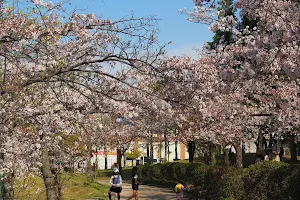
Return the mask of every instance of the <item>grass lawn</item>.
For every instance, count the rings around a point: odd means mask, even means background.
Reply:
[[[63,200],[74,200],[97,199],[106,199],[109,187],[108,185],[104,185],[97,183],[88,184],[87,177],[85,174],[77,174],[65,173],[61,175]],[[26,178],[16,181],[15,190],[15,199],[22,200],[46,200],[45,187],[41,176],[33,174],[29,174]]]

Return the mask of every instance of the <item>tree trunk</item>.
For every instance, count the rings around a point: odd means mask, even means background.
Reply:
[[[210,158],[210,164],[212,165],[216,165],[217,161],[216,160],[216,147],[212,142],[210,145],[210,153],[211,151],[210,155],[211,153]]]
[[[8,173],[0,174],[0,199],[9,200],[13,200],[14,198],[14,172],[15,168],[13,163],[13,168]],[[4,160],[5,155],[4,153],[0,153],[0,161]]]
[[[122,153],[121,149],[118,148],[117,151],[117,164],[119,169],[119,173],[122,174],[122,161],[121,163],[122,157]]]
[[[300,156],[300,142],[298,140],[297,145],[297,150],[298,154],[296,155]]]
[[[4,178],[2,174],[0,174],[0,200],[3,200],[4,198],[5,190],[3,180],[2,182],[3,178]]]
[[[147,158],[146,161],[148,165],[150,162],[150,145],[148,142],[146,146],[147,150]]]
[[[176,139],[175,144],[175,160],[178,160],[178,142]]]
[[[59,199],[61,199],[62,195],[61,181],[61,177],[60,174],[57,170],[56,173],[54,171],[54,178],[56,186],[57,186],[58,194]]]
[[[3,192],[4,200],[13,200],[14,198],[14,173],[13,171],[8,173],[5,176],[4,190]]]
[[[224,162],[226,166],[229,166],[230,165],[229,156],[229,149],[226,149],[226,144],[224,147]]]
[[[90,141],[88,139],[87,148],[87,152],[88,152],[87,156],[87,160],[86,171],[88,175],[88,179],[91,184],[93,181],[93,173],[91,161],[92,153],[93,153],[92,150],[92,146]]]
[[[262,130],[259,130],[258,142],[257,140],[258,143],[257,144],[257,152],[261,152],[263,149],[263,139]]]
[[[96,152],[95,165],[95,170],[94,168],[95,171],[98,170],[99,166],[98,155],[98,150],[96,147]]]
[[[107,148],[105,143],[104,147],[105,161],[105,169],[106,171],[108,167],[107,164],[108,166],[107,159]]]
[[[170,152],[169,148],[170,144],[169,146],[169,141],[166,143],[168,144],[167,147],[167,160],[169,163],[170,159]]]
[[[73,156],[70,161],[70,172],[74,173],[75,169],[74,170],[75,167],[74,160]]]
[[[189,143],[188,141],[188,148],[189,158],[189,162],[191,162],[191,164],[194,160],[195,146],[195,142],[194,141],[190,141]]]
[[[235,164],[237,168],[243,168],[243,152],[242,148],[241,143],[240,141],[237,142],[236,143],[235,141],[234,146],[236,150],[236,162]]]
[[[126,167],[126,156],[124,151],[123,155],[124,163],[124,167]]]
[[[168,144],[167,140],[166,135],[164,135],[165,139],[165,148],[164,146],[165,150],[164,155],[165,153],[164,159],[165,163],[167,161],[168,153]]]
[[[216,165],[217,162],[216,157],[216,152],[214,151],[212,151],[211,158],[211,165]]]
[[[291,157],[291,161],[297,161],[297,152],[295,140],[295,135],[290,134],[290,149]]]
[[[162,141],[160,141],[159,148],[160,148],[159,151],[159,157],[161,163],[162,161]]]
[[[216,146],[211,142],[209,142],[209,164],[211,165],[215,165],[216,163]]]
[[[55,184],[57,183],[51,170],[51,164],[50,166],[49,156],[47,148],[43,148],[42,153],[42,165],[41,170],[45,185],[46,191],[47,200],[60,200],[58,188],[59,187]]]
[[[153,151],[153,142],[151,137],[150,146],[150,164],[153,164],[153,156],[154,158]]]
[[[281,134],[279,134],[278,137],[276,149],[276,154],[279,155],[280,151],[280,147],[282,147]]]

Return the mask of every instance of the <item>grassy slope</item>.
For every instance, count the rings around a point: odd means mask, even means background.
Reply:
[[[62,181],[62,186],[63,200],[84,200],[90,198],[90,199],[94,198],[96,199],[102,198],[107,196],[107,192],[109,188],[108,185],[102,185],[98,183],[87,184],[87,178],[85,174],[63,174],[61,179]],[[15,194],[15,198],[19,200],[45,200],[46,198],[45,193],[45,189],[43,181],[41,177],[33,174],[30,174],[25,178],[16,182]]]

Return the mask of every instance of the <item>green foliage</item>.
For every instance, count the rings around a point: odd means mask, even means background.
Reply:
[[[210,166],[200,163],[180,163],[178,162],[149,165],[142,165],[138,166],[138,173],[144,183],[150,183],[164,186],[173,187],[176,185],[177,181],[181,181],[186,185],[192,184],[194,188],[188,192],[188,195],[193,199],[203,198],[209,200],[252,200],[299,199],[298,194],[298,189],[300,186],[300,165],[288,165],[282,162],[266,161],[249,166],[249,168],[239,169],[228,166]]]
[[[243,29],[247,26],[250,28],[248,29],[252,29],[257,26],[257,24],[259,20],[257,19],[253,20],[255,19],[251,19],[249,18],[247,13],[245,12],[244,16],[242,17],[242,21],[240,23],[238,28],[241,29]]]
[[[111,177],[113,174],[113,169],[108,169],[106,170],[100,170],[96,171],[96,177]]]
[[[111,177],[113,174],[113,169],[108,169],[106,170],[100,170],[96,171],[96,177],[100,180],[102,180],[104,178],[106,179]],[[122,179],[125,180],[130,181],[132,177],[132,169],[131,167],[127,167],[122,169]]]
[[[1,180],[2,178],[2,174],[0,174],[0,200],[2,200],[4,196],[4,184]]]
[[[157,92],[158,91],[162,88],[162,84],[158,82],[153,82],[148,85],[149,89],[153,91],[153,92]]]
[[[290,149],[287,147],[282,148],[284,149],[284,155],[290,155]]]
[[[241,183],[242,173],[241,169],[239,169],[227,166],[211,166],[205,174],[204,177],[204,191],[205,189],[204,197],[208,199],[238,199],[242,196],[243,188]]]
[[[132,149],[130,152],[127,152],[125,153],[126,157],[132,160],[135,160],[141,156],[142,152],[141,151]]]
[[[294,199],[299,199],[299,195],[298,189],[300,186],[300,169],[299,165],[288,165],[284,163],[278,162],[274,162],[270,161],[268,162],[264,162],[253,165],[248,168],[244,170],[243,180],[244,186],[244,190],[247,191],[247,196],[245,195],[243,199],[248,200],[260,200],[279,199],[283,200]]]
[[[209,45],[211,49],[216,49],[219,44],[223,44],[227,45],[233,42],[233,33],[230,31],[224,31],[218,30],[217,32],[216,30],[214,37],[213,35],[213,40],[212,42],[208,42],[208,46]],[[236,10],[233,5],[233,0],[223,0],[218,4],[222,5],[218,8],[218,10],[223,12],[222,16],[233,16],[236,20],[236,18],[235,14]]]

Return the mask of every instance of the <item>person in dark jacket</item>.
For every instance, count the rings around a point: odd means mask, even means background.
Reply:
[[[279,154],[280,160],[281,162],[282,160],[282,158],[284,154],[284,150],[282,146],[281,145]]]
[[[133,167],[132,172],[132,186],[133,194],[126,200],[129,200],[133,198],[135,198],[135,200],[138,200],[138,190],[140,182],[140,180],[137,173],[137,167]]]

